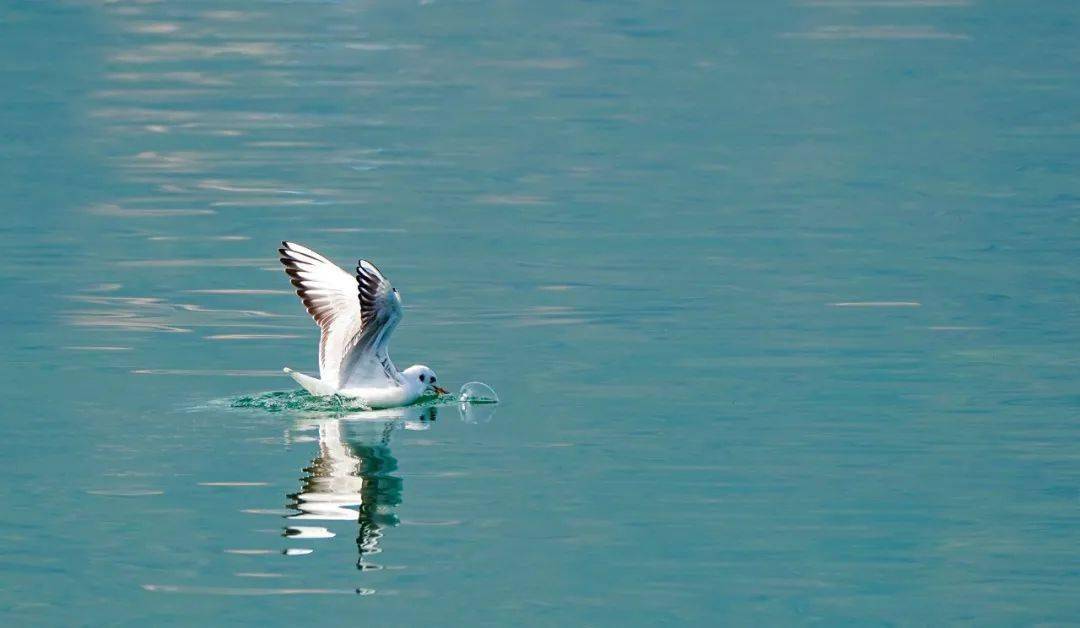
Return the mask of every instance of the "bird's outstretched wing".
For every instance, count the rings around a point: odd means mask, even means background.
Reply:
[[[395,372],[386,350],[390,333],[401,317],[400,301],[393,289],[372,264],[361,261],[357,276],[353,277],[321,255],[299,244],[282,242],[280,260],[308,311],[321,329],[319,348],[320,380],[338,389],[362,384],[371,385],[396,384]]]
[[[347,358],[343,372],[347,373],[346,387],[360,387],[384,377],[396,383],[396,368],[389,358],[388,347],[390,337],[403,315],[401,300],[396,290],[380,271],[369,261],[360,259],[356,269],[356,282],[361,313],[362,327],[354,348]]]

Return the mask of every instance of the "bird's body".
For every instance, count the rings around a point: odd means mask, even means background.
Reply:
[[[286,372],[311,394],[321,396],[336,394],[359,399],[372,408],[388,408],[411,404],[425,394],[446,392],[435,384],[435,374],[430,368],[417,364],[400,372],[390,359],[388,348],[390,336],[402,316],[401,299],[396,290],[374,265],[364,259],[358,262],[355,276],[350,275],[323,256],[298,244],[283,241],[280,260],[308,311],[321,329],[319,348],[319,379],[285,368]]]

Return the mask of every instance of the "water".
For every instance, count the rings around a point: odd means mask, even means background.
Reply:
[[[0,521],[0,612],[6,625],[384,622],[395,625],[513,625],[1073,623],[1080,613],[1080,361],[1077,22],[1076,3],[932,2],[341,2],[9,2],[0,19],[0,201],[4,247],[2,324],[4,505]],[[408,310],[392,347],[397,364],[428,363],[451,388],[480,379],[499,392],[495,413],[469,419],[453,405],[358,420],[340,414],[229,407],[235,400],[295,390],[280,367],[314,370],[315,332],[275,260],[280,239],[304,242],[345,265],[368,256],[398,285]]]

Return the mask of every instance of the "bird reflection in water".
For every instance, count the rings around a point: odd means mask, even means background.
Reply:
[[[437,418],[436,407],[412,407],[377,411],[349,417],[303,422],[298,429],[318,428],[318,454],[304,470],[299,492],[289,495],[288,507],[296,512],[286,517],[290,520],[284,532],[285,537],[311,539],[334,537],[334,533],[325,527],[308,525],[308,522],[357,521],[359,528],[356,542],[359,555],[356,568],[363,570],[380,569],[380,565],[370,562],[370,557],[381,552],[380,543],[384,530],[399,524],[395,509],[402,502],[403,480],[395,474],[398,462],[389,448],[393,431],[427,429]]]

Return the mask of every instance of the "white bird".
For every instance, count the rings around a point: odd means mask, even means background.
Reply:
[[[388,408],[408,405],[428,394],[446,394],[446,390],[436,385],[436,374],[426,365],[413,365],[400,372],[389,358],[388,347],[390,336],[403,314],[399,293],[372,263],[362,259],[358,261],[355,277],[349,274],[318,253],[296,243],[282,242],[280,260],[308,311],[321,329],[319,348],[319,379],[286,368],[283,370],[310,393],[317,396],[338,395],[359,399],[371,408]]]

